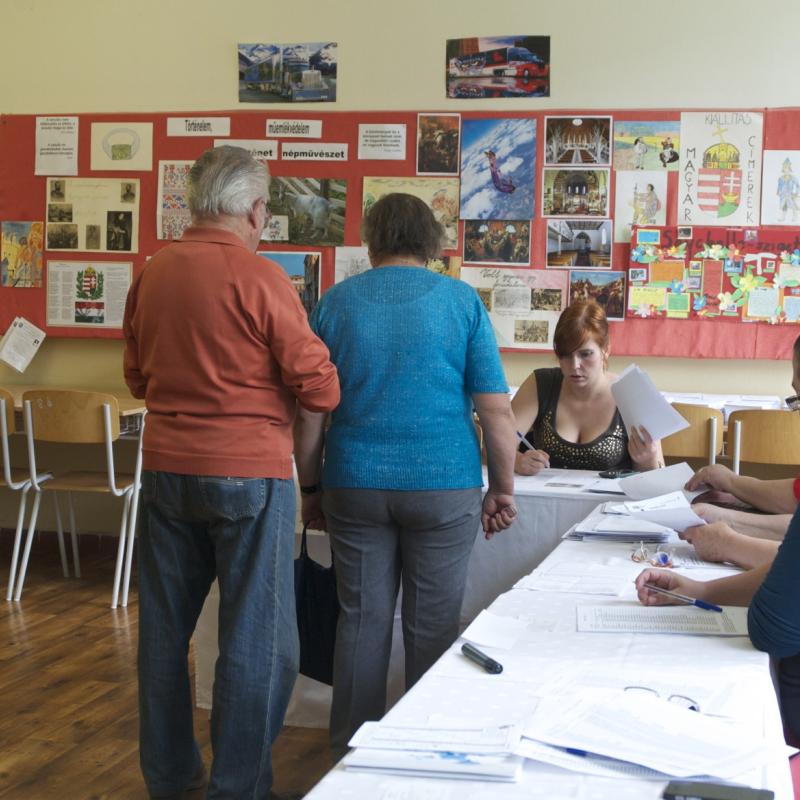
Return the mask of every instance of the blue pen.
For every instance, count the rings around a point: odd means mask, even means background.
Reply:
[[[711,603],[674,592],[649,583],[645,583],[644,587],[651,591],[666,595],[705,610],[719,612],[723,612],[723,608]]]
[[[529,450],[535,450],[534,446],[529,442],[525,436],[518,431],[515,432],[519,440],[529,448]]]

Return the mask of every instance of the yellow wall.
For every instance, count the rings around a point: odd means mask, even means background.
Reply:
[[[73,4],[47,0],[7,0],[2,4],[3,46],[0,50],[0,113],[54,113],[237,109],[237,42],[336,40],[339,44],[338,103],[302,107],[302,111],[398,109],[446,110],[641,107],[751,107],[800,105],[800,83],[796,79],[796,31],[800,30],[800,4],[795,0],[727,0],[675,0],[662,6],[641,4],[640,0],[503,0],[447,0],[357,0],[292,2],[269,0],[161,0],[82,0]],[[452,37],[517,33],[551,35],[552,61],[551,98],[536,100],[448,101],[444,97],[444,39]],[[637,359],[663,390],[787,394],[788,363],[669,359]],[[55,383],[107,388],[121,385],[121,342],[50,339],[23,377],[0,366],[0,383]],[[550,356],[504,356],[509,382],[519,384],[532,368],[551,363]],[[612,359],[611,369],[621,370],[631,359]],[[8,524],[7,502],[3,502],[0,524]]]

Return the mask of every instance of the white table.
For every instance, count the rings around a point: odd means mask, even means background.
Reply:
[[[517,476],[515,482],[515,498],[519,517],[512,527],[487,541],[481,532],[476,532],[476,542],[470,563],[461,618],[463,628],[499,595],[510,588],[519,578],[533,570],[556,546],[565,531],[583,518],[601,501],[619,497],[548,485],[597,475],[592,472],[573,470],[548,470],[538,476],[527,477]],[[217,648],[218,589],[215,582],[203,609],[194,636],[196,703],[203,708],[210,708]],[[286,715],[286,724],[310,727],[327,727],[330,707],[330,687],[300,675]],[[404,689],[402,636],[399,617],[396,612],[389,676],[389,706],[402,695]],[[330,564],[330,549],[327,535],[309,536],[309,550],[312,557],[321,563]],[[299,535],[296,549],[299,554]]]
[[[532,621],[524,637],[513,646],[514,662],[509,662],[509,650],[481,648],[507,666],[502,676],[488,676],[461,656],[458,643],[386,715],[393,724],[422,725],[432,714],[451,719],[465,719],[476,713],[487,724],[523,722],[545,690],[544,683],[579,669],[578,682],[620,689],[628,685],[655,686],[670,692],[664,681],[676,681],[685,693],[715,712],[723,702],[725,713],[765,736],[773,747],[763,764],[743,778],[749,785],[771,788],[779,800],[790,800],[793,795],[779,715],[766,655],[753,649],[746,637],[708,637],[668,635],[576,633],[575,606],[579,603],[635,603],[631,582],[621,598],[514,590],[499,597],[489,609],[500,616],[523,617]],[[349,771],[338,765],[306,796],[311,800],[332,800],[336,798],[500,798],[525,798],[615,800],[660,798],[665,782],[626,778],[614,779],[585,775],[527,760],[520,782],[511,784],[404,777]],[[626,561],[631,546],[625,544],[563,542],[544,565],[587,559],[602,563],[611,556]],[[630,563],[630,579],[641,567]]]

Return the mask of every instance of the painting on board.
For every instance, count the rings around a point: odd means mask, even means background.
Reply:
[[[550,36],[515,35],[517,36],[475,37],[446,40],[446,97],[464,99],[518,97],[547,97],[550,92]]]
[[[593,300],[603,307],[609,320],[623,320],[625,313],[625,271],[593,271],[570,270],[569,304],[579,300]]]
[[[605,166],[610,164],[611,156],[611,117],[596,116],[584,117],[549,117],[545,117],[545,164],[550,165],[568,164],[577,165],[596,165]]]
[[[800,221],[800,150],[765,150],[763,156],[763,169],[761,215],[761,225],[797,225]]]
[[[445,236],[444,249],[456,249],[458,245],[458,212],[459,182],[458,178],[438,177],[364,177],[363,182],[363,213],[367,211],[372,204],[386,194],[397,192],[412,194],[425,202],[432,210],[436,219],[445,227]]]
[[[336,42],[305,42],[286,44],[264,43],[238,43],[239,102],[271,103],[276,102],[331,102],[336,100],[337,88],[337,53],[338,47]]]
[[[614,226],[614,241],[618,243],[631,243],[632,225],[647,226],[664,226],[666,221],[667,172],[645,171],[616,172]]]
[[[614,146],[613,163],[616,171],[632,170],[655,170],[676,171],[679,167],[680,137],[680,124],[679,120],[663,121],[644,121],[614,120]]]
[[[466,220],[464,231],[464,257],[465,263],[503,264],[511,266],[527,266],[530,262],[530,220]]]
[[[462,130],[460,215],[462,219],[503,220],[532,219],[534,212],[534,197],[536,145],[536,121],[532,119],[514,118],[477,118],[463,120]]]
[[[748,112],[701,111],[681,113],[681,157],[679,174],[677,224],[682,225],[733,226],[751,227],[758,224],[760,217],[762,147],[763,133],[763,112]]]
[[[285,251],[258,251],[258,255],[277,263],[288,275],[306,311],[310,315],[319,300],[319,285],[321,252]]]
[[[0,286],[18,288],[36,288],[42,286],[44,222],[3,221],[0,225]]]
[[[608,217],[609,191],[609,169],[573,168],[572,169],[544,168],[542,182],[542,215],[554,217]]]
[[[417,173],[421,175],[458,175],[461,125],[461,114],[418,114],[417,121]]]
[[[346,181],[341,179],[273,176],[270,182],[270,211],[274,217],[284,216],[288,218],[289,243],[307,245],[342,245],[344,238],[344,227],[346,188]]]
[[[612,264],[611,231],[611,220],[597,219],[548,219],[547,227],[546,268],[560,268],[581,267],[597,269],[610,269]]]

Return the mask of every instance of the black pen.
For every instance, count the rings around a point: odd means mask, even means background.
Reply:
[[[487,655],[469,643],[464,643],[461,649],[463,654],[469,659],[484,669],[487,673],[494,674],[500,674],[503,670],[503,666],[498,662]]]

